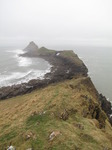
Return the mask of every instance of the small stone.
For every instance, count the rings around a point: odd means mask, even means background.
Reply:
[[[27,140],[31,138],[31,135],[28,134],[26,137]]]
[[[61,134],[60,131],[54,131],[50,134],[49,139],[49,141],[51,141],[56,137]]]
[[[16,149],[12,146],[9,146],[7,150],[14,150]]]
[[[55,132],[52,132],[49,137],[49,140],[52,141],[55,137]]]

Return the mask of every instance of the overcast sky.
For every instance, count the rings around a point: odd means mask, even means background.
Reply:
[[[112,46],[112,0],[0,0],[0,44],[1,46],[5,45],[18,43],[19,44],[25,44],[32,40],[36,41],[36,43],[40,45],[71,44],[79,44],[102,45]]]

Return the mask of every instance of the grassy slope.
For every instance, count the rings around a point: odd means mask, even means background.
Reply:
[[[56,84],[49,85],[48,87],[38,90],[26,95],[13,98],[4,101],[0,101],[0,150],[11,142],[15,146],[17,150],[25,150],[32,147],[35,150],[70,150],[101,150],[105,148],[112,148],[112,129],[110,125],[106,119],[105,128],[99,129],[99,122],[95,119],[91,119],[91,112],[87,117],[83,117],[83,111],[88,109],[88,103],[84,97],[85,94],[91,101],[92,99],[92,103],[97,104],[97,100],[96,91],[94,87],[91,83],[89,79],[85,77],[81,77],[81,78],[69,80]],[[57,131],[61,133],[55,137],[52,141],[49,141],[49,136],[53,131]],[[66,112],[64,111],[67,110],[69,114],[69,118],[65,121],[59,117]],[[76,124],[80,124],[85,128],[83,129],[79,128]],[[30,135],[29,140],[26,136]],[[102,113],[105,118],[105,115],[102,111]]]

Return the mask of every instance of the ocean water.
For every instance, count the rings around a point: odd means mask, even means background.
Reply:
[[[24,53],[22,49],[18,49],[13,47],[0,47],[0,87],[5,86],[17,84],[27,82],[32,79],[38,79],[36,78],[43,79],[45,74],[48,72],[50,72],[51,65],[46,61],[40,58],[35,58],[19,57],[19,54],[23,54]]]
[[[112,102],[112,47],[94,47],[86,46],[80,47],[82,46],[77,46],[74,51],[75,51],[78,55],[83,61],[87,67],[89,71],[88,73],[92,80],[95,86],[99,92],[99,93],[103,93],[102,94],[107,97],[106,98]]]

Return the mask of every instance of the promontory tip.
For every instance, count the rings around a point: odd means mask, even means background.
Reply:
[[[34,41],[31,41],[28,45],[24,50],[27,51],[34,51],[38,50],[38,46],[36,45]]]

